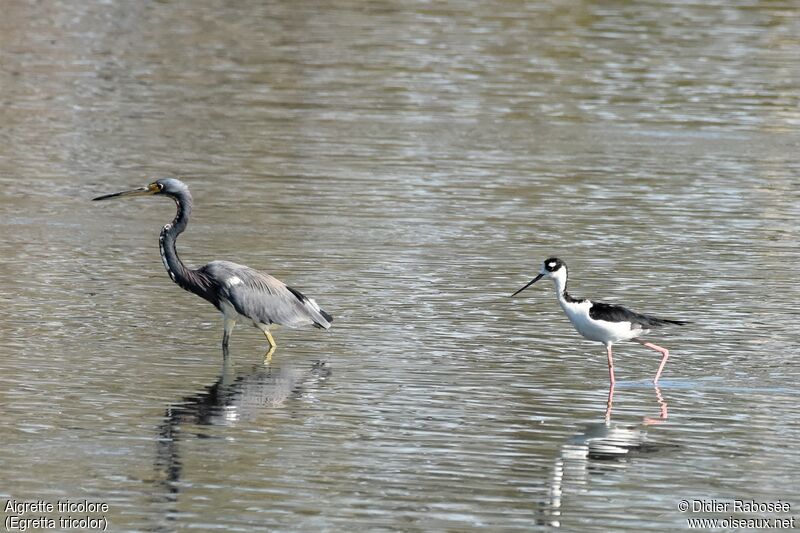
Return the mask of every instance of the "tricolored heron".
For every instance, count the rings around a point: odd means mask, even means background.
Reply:
[[[552,257],[544,260],[539,274],[526,285],[514,293],[512,298],[542,278],[549,278],[553,280],[558,301],[567,316],[576,330],[587,339],[601,342],[606,346],[610,381],[612,388],[615,382],[612,349],[614,343],[626,340],[633,340],[660,353],[662,358],[653,382],[657,382],[670,355],[667,349],[645,341],[639,337],[650,332],[650,328],[671,325],[683,325],[688,322],[676,320],[662,319],[632,311],[622,306],[583,299],[573,298],[567,291],[568,272],[566,264],[558,258]]]
[[[95,197],[95,201],[123,197],[161,195],[174,199],[178,211],[172,222],[164,226],[159,237],[160,254],[164,265],[171,279],[181,287],[207,300],[223,313],[224,320],[223,351],[227,354],[230,336],[238,318],[247,319],[267,337],[270,347],[266,355],[268,361],[277,346],[269,330],[274,325],[293,327],[311,325],[326,329],[330,327],[333,317],[319,307],[315,301],[270,275],[229,261],[213,261],[197,269],[188,268],[181,260],[176,249],[176,238],[186,229],[193,204],[192,197],[186,184],[175,178],[156,179],[146,187]]]

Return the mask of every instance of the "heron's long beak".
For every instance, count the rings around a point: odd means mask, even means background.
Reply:
[[[515,296],[526,289],[532,285],[544,276],[545,275],[540,273],[527,284],[513,294],[512,295],[513,298]]]
[[[151,185],[127,191],[109,194],[93,198],[93,201],[105,200],[118,197],[141,196],[147,195],[151,195],[156,193],[160,190],[155,184],[151,184]]]

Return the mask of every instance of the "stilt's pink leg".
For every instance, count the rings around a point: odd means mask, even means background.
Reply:
[[[610,387],[608,396],[607,405],[607,409],[605,415],[605,422],[608,423],[610,422],[612,410],[613,403],[614,387],[613,382]]]
[[[658,385],[654,386],[655,391],[657,400],[660,406],[660,418],[644,417],[643,421],[644,425],[651,425],[660,424],[666,421],[668,417],[668,406],[662,395]]]
[[[655,389],[657,400],[660,406],[660,414],[662,419],[668,419],[668,406],[662,395],[660,390],[658,386],[655,386]]]
[[[606,346],[607,350],[607,354],[609,371],[610,382],[612,389],[615,383],[615,379],[613,362],[612,349],[610,344]]]
[[[632,339],[644,346],[659,352],[663,355],[657,372],[653,381],[654,383],[658,382],[667,360],[669,356],[669,351],[665,348],[656,345],[637,338],[638,339]]]

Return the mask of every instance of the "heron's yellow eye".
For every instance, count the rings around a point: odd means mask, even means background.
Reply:
[[[163,189],[163,185],[156,182],[154,182],[148,185],[148,189],[152,192],[159,192]]]

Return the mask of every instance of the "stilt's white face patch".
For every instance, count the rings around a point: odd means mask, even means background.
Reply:
[[[230,287],[242,284],[242,280],[238,277],[236,276],[232,276],[226,280],[226,284]]]
[[[549,264],[548,262],[548,267],[553,268],[555,267],[557,263],[555,262],[550,262]]]

